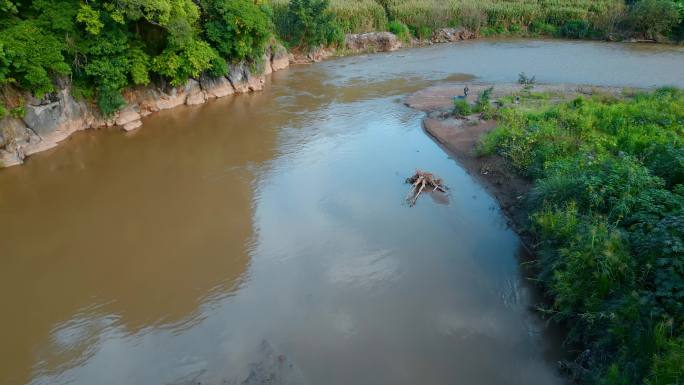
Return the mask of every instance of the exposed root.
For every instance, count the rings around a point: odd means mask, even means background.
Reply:
[[[412,177],[406,179],[406,183],[412,184],[412,186],[406,199],[409,203],[409,206],[413,206],[422,192],[427,188],[432,190],[432,192],[438,192],[446,193],[447,187],[442,184],[442,179],[431,173],[423,171],[417,169],[415,173]]]

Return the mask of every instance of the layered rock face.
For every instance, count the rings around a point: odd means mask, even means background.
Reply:
[[[402,43],[397,37],[397,36],[389,32],[372,32],[374,33],[355,34],[347,35],[345,39],[345,46],[347,50],[354,52],[385,52],[397,50],[402,47]]]
[[[470,31],[463,28],[441,28],[434,32],[431,38],[431,42],[436,43],[441,43],[454,42],[472,39],[477,38],[476,34]]]
[[[71,94],[68,86],[59,92],[40,100],[32,98],[25,107],[26,113],[23,119],[6,117],[0,121],[0,168],[21,164],[27,155],[53,148],[60,142],[76,131],[92,128],[118,126],[127,131],[134,130],[142,126],[142,118],[156,112],[185,105],[199,105],[211,99],[223,97],[236,93],[243,93],[262,90],[265,83],[265,75],[288,67],[290,63],[286,49],[277,43],[267,49],[261,63],[253,65],[243,62],[231,65],[227,74],[217,78],[202,76],[199,80],[191,79],[183,86],[175,87],[146,87],[127,90],[124,95],[127,102],[125,106],[110,117],[104,119],[97,108],[82,101],[77,101]]]

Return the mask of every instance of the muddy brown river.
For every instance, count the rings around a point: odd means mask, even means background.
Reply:
[[[536,75],[539,82],[568,82],[626,86],[684,85],[684,49],[664,46],[552,41],[482,41],[339,59],[275,73],[264,92],[218,100],[202,106],[163,112],[145,119],[143,128],[129,134],[113,129],[77,133],[59,148],[31,157],[25,166],[0,170],[0,309],[0,384],[154,385],[159,384],[300,384],[304,385],[451,384],[562,384],[556,370],[561,343],[530,310],[534,295],[520,270],[521,246],[493,199],[421,130],[422,114],[402,105],[404,96],[445,79],[514,82],[521,71]],[[451,188],[449,201],[422,197],[414,208],[403,203],[408,189],[403,180],[418,167],[438,173]]]

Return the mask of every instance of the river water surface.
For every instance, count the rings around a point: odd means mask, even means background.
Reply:
[[[25,166],[0,170],[0,309],[0,384],[152,385],[157,384],[486,384],[561,384],[556,371],[559,343],[529,309],[534,300],[519,269],[520,244],[491,197],[421,130],[422,114],[403,106],[402,99],[408,94],[445,79],[471,79],[498,82],[514,82],[521,71],[536,75],[539,82],[570,82],[624,86],[684,85],[684,50],[675,47],[556,41],[484,41],[333,60],[310,66],[294,67],[270,76],[265,92],[222,99],[197,107],[163,112],[145,119],[143,128],[128,135],[114,129],[78,133],[57,149],[31,157]],[[408,190],[405,180],[418,167],[438,173],[451,188],[449,202],[423,197],[414,208],[402,202]]]

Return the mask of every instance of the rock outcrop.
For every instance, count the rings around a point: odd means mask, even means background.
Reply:
[[[284,46],[279,44],[271,47],[271,57],[270,61],[271,63],[272,71],[278,71],[282,70],[286,68],[290,65],[289,55],[287,51]]]
[[[476,34],[470,31],[463,28],[442,28],[435,31],[434,32],[431,38],[431,42],[436,43],[443,43],[460,41],[472,39],[476,38]]]
[[[242,62],[237,63],[229,66],[229,70],[228,79],[237,93],[244,93],[252,91],[261,91],[265,82],[265,78],[264,75],[257,75],[253,74],[249,64]]]
[[[118,116],[115,121],[116,125],[121,126],[124,130],[129,131],[136,129],[142,125],[141,119],[142,117],[140,113],[139,105],[135,104],[134,105],[130,105],[123,109],[124,110],[119,111]]]
[[[12,165],[21,164],[25,155],[24,148],[32,143],[40,142],[40,138],[19,119],[10,117],[0,119],[0,148],[5,148],[0,150],[0,167],[7,167]]]
[[[227,96],[233,94],[235,91],[229,80],[223,76],[217,78],[204,75],[200,79],[200,86],[205,92],[208,98],[219,98]]]
[[[188,105],[197,105],[202,104],[206,102],[207,98],[205,91],[201,87],[199,81],[190,78],[186,84],[185,89],[187,96],[185,103]]]
[[[43,138],[53,136],[55,133],[68,134],[78,130],[85,129],[90,123],[90,118],[87,105],[83,102],[77,102],[70,94],[69,88],[66,88],[57,93],[41,100],[34,99],[25,106],[26,113],[23,120],[27,127]]]
[[[401,48],[402,44],[395,34],[388,32],[371,32],[373,33],[355,34],[347,35],[345,39],[345,46],[347,50],[354,52],[384,52],[393,51]]]
[[[288,53],[289,63],[294,64],[309,64],[319,62],[324,60],[334,55],[334,50],[323,47],[317,47],[304,52],[297,52],[289,54]]]
[[[82,101],[77,101],[70,93],[70,87],[66,79],[59,84],[63,89],[40,100],[27,96],[26,114],[23,119],[9,118],[0,119],[0,167],[22,164],[25,156],[52,148],[76,131],[92,128],[118,126],[127,131],[135,130],[142,125],[142,118],[156,112],[184,105],[196,105],[204,103],[210,99],[223,97],[236,93],[242,93],[262,90],[265,83],[265,75],[288,67],[290,63],[287,51],[282,45],[272,42],[266,51],[262,62],[255,65],[242,62],[230,66],[230,73],[216,78],[202,75],[199,80],[191,79],[184,85],[175,87],[139,87],[127,90],[123,93],[127,105],[109,117],[102,117],[97,108]]]

